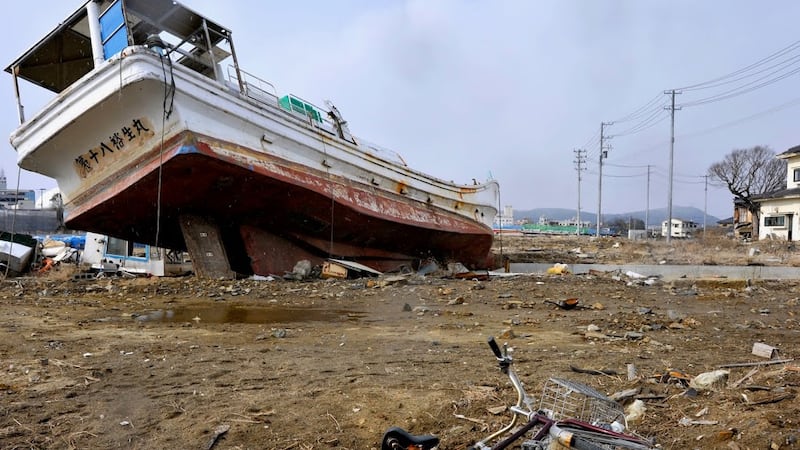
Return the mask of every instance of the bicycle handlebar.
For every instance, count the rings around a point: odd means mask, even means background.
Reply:
[[[497,358],[502,360],[503,356],[499,347],[493,336],[490,336],[488,340],[488,344]]]

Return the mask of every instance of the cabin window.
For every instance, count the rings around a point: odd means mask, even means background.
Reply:
[[[800,182],[800,168],[795,168],[793,171],[793,181],[796,182]]]
[[[117,1],[102,14],[99,19],[101,30],[101,36],[104,53],[104,57],[107,59],[123,50],[128,44],[128,32],[122,5],[122,1]]]
[[[106,252],[106,254],[116,255],[123,256],[127,256],[127,241],[117,238],[112,237],[108,237]]]
[[[140,258],[147,258],[147,247],[145,244],[137,243],[131,243],[131,252],[130,256]]]
[[[137,243],[117,238],[109,237],[106,250],[106,254],[126,258],[131,257],[144,259],[148,257],[146,244]]]
[[[785,216],[769,216],[764,218],[764,227],[783,227],[785,223]]]

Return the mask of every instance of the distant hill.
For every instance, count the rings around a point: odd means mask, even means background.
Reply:
[[[534,208],[536,209],[514,211],[514,221],[521,220],[526,218],[533,222],[537,222],[542,216],[552,220],[567,220],[576,217],[576,209],[554,208]],[[693,207],[673,206],[672,217],[678,219],[691,220],[699,224],[703,224],[703,210]],[[644,221],[646,216],[646,210],[615,214],[603,214],[603,218],[605,223],[620,219],[627,220],[630,218]],[[649,226],[658,225],[667,219],[668,213],[666,208],[654,209],[649,211]],[[596,213],[581,211],[581,220],[596,223]],[[716,222],[720,219],[712,215],[706,215],[706,223],[710,226],[716,226]]]

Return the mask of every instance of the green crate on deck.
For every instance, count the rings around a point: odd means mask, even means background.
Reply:
[[[279,99],[280,106],[287,111],[296,112],[308,117],[318,122],[322,122],[321,116],[314,106],[299,99],[291,95],[285,95]]]

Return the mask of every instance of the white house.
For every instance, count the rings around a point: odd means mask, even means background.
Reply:
[[[503,210],[502,214],[497,214],[494,219],[493,228],[498,229],[508,228],[514,225],[513,206],[509,205],[506,205]]]
[[[680,238],[691,238],[694,231],[698,226],[694,221],[672,218],[671,237]],[[662,229],[661,233],[662,237],[666,237],[668,233],[668,221],[666,220],[662,222]]]
[[[779,239],[791,241],[800,239],[800,202],[800,146],[796,146],[776,156],[787,161],[787,168],[786,189],[780,190],[758,195],[751,198],[759,204],[759,222],[758,239]]]

